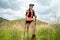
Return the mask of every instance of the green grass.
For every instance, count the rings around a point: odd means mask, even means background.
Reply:
[[[22,32],[15,30],[0,30],[0,40],[17,40],[21,39],[22,35]]]
[[[36,40],[60,40],[60,27],[55,25],[52,25],[51,28],[47,29],[36,30]],[[0,30],[0,40],[22,40],[23,38],[24,33],[21,31],[14,30],[8,29],[6,30]],[[29,37],[30,40],[31,38],[31,32],[28,37]],[[27,38],[26,36],[26,40],[29,40]]]
[[[22,26],[21,28],[23,28],[25,23],[23,22],[26,20],[22,19],[18,19],[20,20],[8,21],[3,21],[0,26],[0,40],[23,40],[23,38],[24,32],[19,30],[19,32],[17,29],[11,29],[15,26],[12,25],[16,25],[16,28],[19,26],[19,27]],[[36,38],[33,40],[60,40],[60,26],[58,25],[54,25],[56,24],[52,25],[51,23],[50,28],[46,28],[38,30],[36,30]],[[37,22],[36,27],[39,25],[44,24],[44,25],[47,24],[45,25],[49,24],[38,20],[37,20],[36,24]],[[28,37],[26,36],[25,40],[29,40],[31,39],[31,32],[29,32],[29,36]],[[29,39],[27,39],[27,38],[28,38]]]

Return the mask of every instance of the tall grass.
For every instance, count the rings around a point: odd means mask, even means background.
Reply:
[[[0,40],[18,40],[22,39],[22,32],[15,30],[0,30]]]
[[[36,38],[33,40],[60,40],[60,26],[56,25],[52,25],[48,28],[37,30],[36,31]],[[1,29],[0,32],[0,40],[23,40],[24,32],[24,31],[12,30],[10,28],[8,29],[4,30],[6,29]],[[29,32],[29,36],[28,37],[26,36],[25,40],[32,40],[31,39],[31,32]],[[27,39],[27,38],[28,38],[29,39]]]
[[[36,30],[36,36],[35,40],[60,40],[60,27],[55,25],[50,26],[52,27],[46,29]],[[22,40],[23,39],[23,35],[24,33],[20,31],[14,30],[8,29],[10,30],[6,29],[8,30],[0,30],[0,40]],[[28,39],[31,39],[31,32],[29,35],[30,38]],[[27,37],[26,35],[26,40],[28,40]]]

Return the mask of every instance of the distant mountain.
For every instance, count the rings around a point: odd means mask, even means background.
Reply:
[[[0,18],[0,24],[6,21],[10,21],[1,17]]]
[[[0,18],[0,23],[4,22],[5,21],[10,21],[1,17]]]

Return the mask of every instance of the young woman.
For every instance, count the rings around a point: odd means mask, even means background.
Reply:
[[[36,35],[35,34],[35,28],[34,21],[36,17],[35,12],[33,9],[34,4],[29,4],[29,8],[26,12],[26,23],[27,33],[29,29],[29,25],[31,24],[32,28],[32,37],[33,39]]]

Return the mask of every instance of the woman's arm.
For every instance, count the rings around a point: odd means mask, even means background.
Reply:
[[[25,15],[28,16],[29,14],[28,10],[27,10]]]

